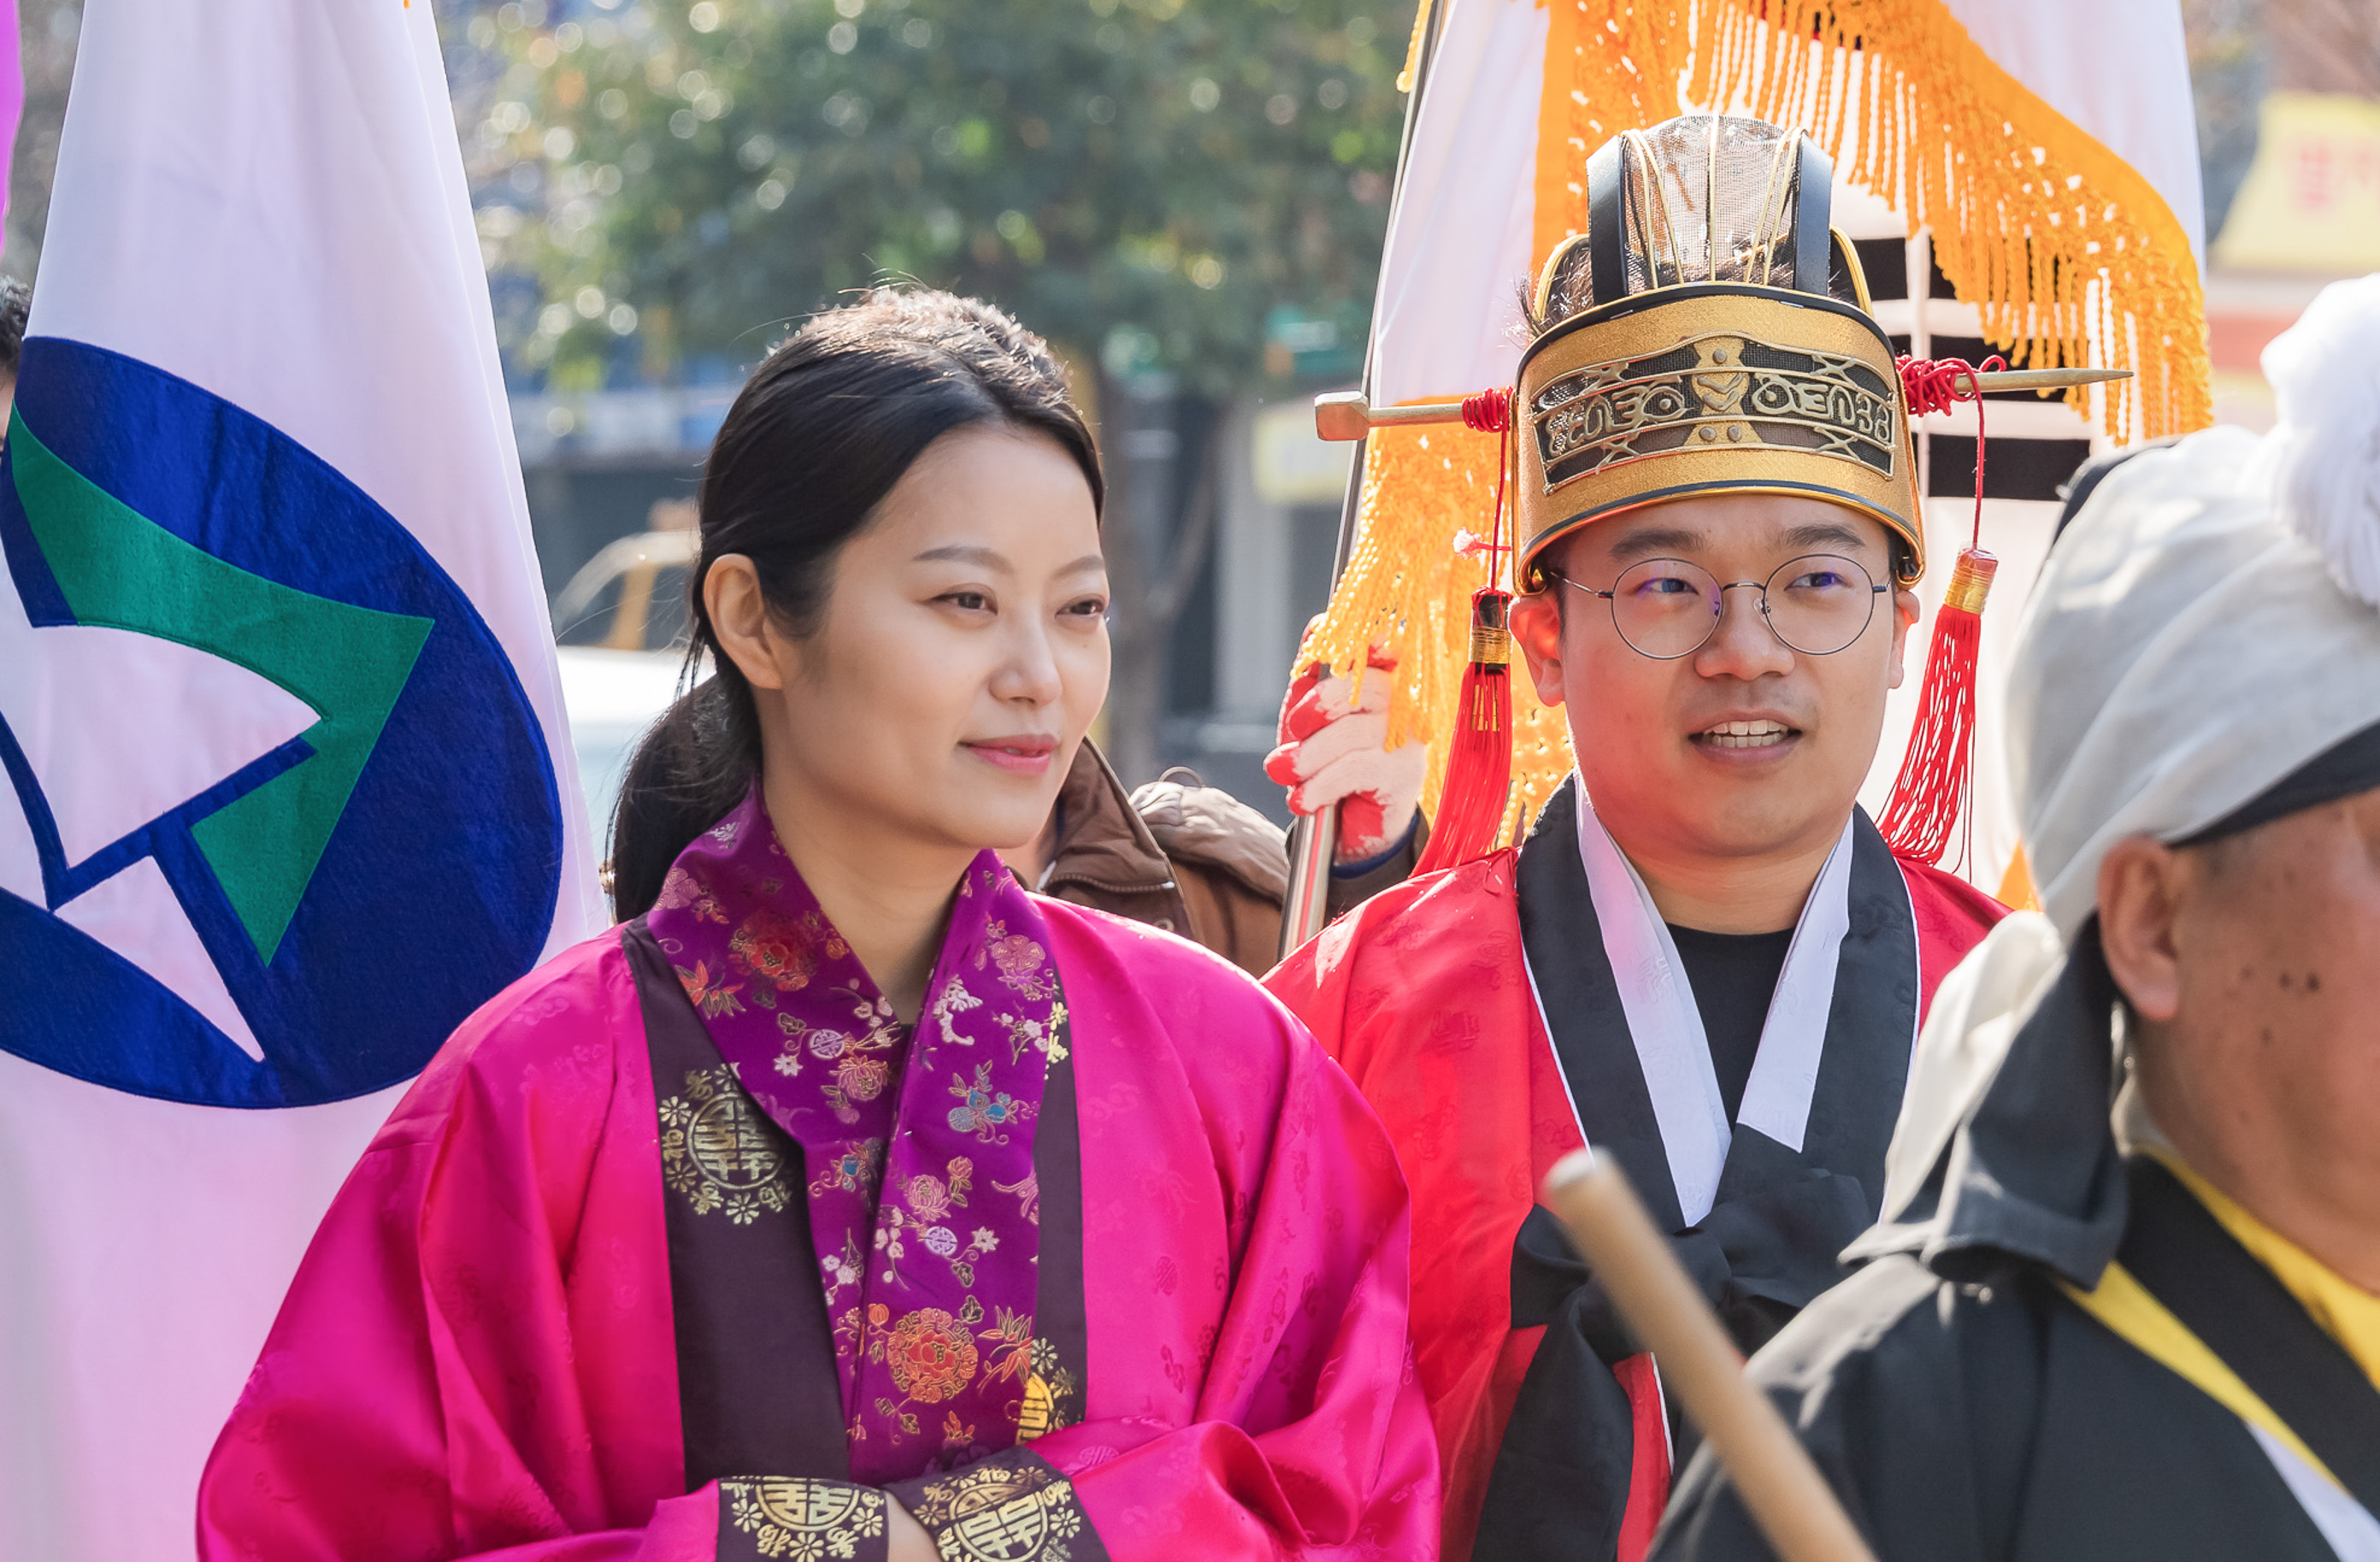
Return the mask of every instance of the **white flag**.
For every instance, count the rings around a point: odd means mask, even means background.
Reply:
[[[600,921],[589,851],[445,80],[429,0],[88,0],[0,496],[0,1557],[132,1562],[191,1554],[197,1478],[322,1211],[400,1090],[473,1007]]]

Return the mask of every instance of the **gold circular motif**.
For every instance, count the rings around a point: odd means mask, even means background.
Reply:
[[[686,1131],[688,1153],[704,1178],[732,1190],[753,1190],[778,1178],[781,1168],[778,1153],[767,1139],[757,1115],[741,1092],[730,1091],[715,1095],[697,1110]]]
[[[953,1505],[953,1521],[941,1531],[969,1562],[1005,1562],[1037,1556],[1050,1536],[1050,1518],[1038,1493],[1004,1500],[997,1490],[965,1494]]]
[[[861,1488],[820,1481],[794,1481],[774,1479],[760,1481],[756,1493],[760,1508],[771,1521],[795,1531],[847,1528],[871,1494]]]

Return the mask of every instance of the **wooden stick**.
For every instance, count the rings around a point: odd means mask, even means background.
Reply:
[[[1567,1156],[1549,1172],[1542,1191],[1637,1338],[1653,1351],[1669,1391],[1674,1392],[1728,1469],[1745,1505],[1783,1562],[1875,1562],[1874,1556],[1820,1473],[1770,1400],[1746,1378],[1733,1344],[1648,1216],[1616,1162],[1583,1150]]]
[[[1277,952],[1282,960],[1322,929],[1326,919],[1330,882],[1339,836],[1340,804],[1309,814],[1305,828],[1293,834],[1291,848],[1292,866]],[[1390,204],[1393,213],[1410,156],[1417,108],[1429,78],[1436,43],[1449,0],[1421,0],[1422,16],[1417,18],[1421,45],[1404,110]],[[1353,553],[1355,543],[1366,460],[1361,447],[1353,453],[1330,578],[1333,593]],[[1366,388],[1372,384],[1377,337],[1367,332],[1363,381]],[[1362,441],[1366,426],[1356,426],[1352,433],[1322,433],[1327,440]],[[1365,405],[1365,392],[1350,393],[1356,407]],[[1318,427],[1323,417],[1318,405]]]

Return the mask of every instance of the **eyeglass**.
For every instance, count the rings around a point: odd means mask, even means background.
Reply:
[[[1845,650],[1861,637],[1872,617],[1876,598],[1892,588],[1876,582],[1857,561],[1835,555],[1805,555],[1784,563],[1764,581],[1721,582],[1703,567],[1684,559],[1664,557],[1643,560],[1622,572],[1609,591],[1597,591],[1540,564],[1539,571],[1567,586],[1609,603],[1616,630],[1631,648],[1652,659],[1670,660],[1692,655],[1709,641],[1721,620],[1725,592],[1747,588],[1760,592],[1760,613],[1773,634],[1787,648],[1806,655],[1828,655]]]

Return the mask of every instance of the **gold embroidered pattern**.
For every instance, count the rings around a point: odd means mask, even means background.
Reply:
[[[1629,461],[1719,445],[1779,445],[1857,462],[1888,477],[1902,431],[1892,388],[1870,364],[1858,358],[1802,348],[1781,348],[1740,336],[1712,335],[1687,341],[1670,352],[1587,364],[1551,380],[1537,391],[1529,409],[1549,492],[1565,482]]]
[[[736,1225],[749,1224],[762,1213],[779,1213],[787,1207],[794,1193],[784,1160],[769,1137],[759,1111],[726,1066],[687,1072],[685,1094],[660,1103],[661,1151],[665,1186],[686,1198],[697,1215],[722,1210]]]
[[[923,1483],[910,1510],[932,1534],[942,1562],[1072,1562],[1074,1552],[1068,1544],[1081,1534],[1087,1522],[1069,1482],[1038,1458],[1009,1459],[998,1458]]]
[[[1075,1374],[1062,1365],[1056,1345],[1045,1338],[1036,1337],[1030,1348],[1031,1369],[1026,1380],[1019,1417],[1019,1441],[1027,1443],[1074,1424],[1081,1419],[1076,1398],[1079,1391]]]
[[[750,1537],[761,1556],[791,1562],[846,1562],[856,1556],[859,1542],[884,1536],[887,1523],[887,1498],[880,1490],[836,1482],[770,1477],[720,1482],[721,1494],[735,1529]]]

